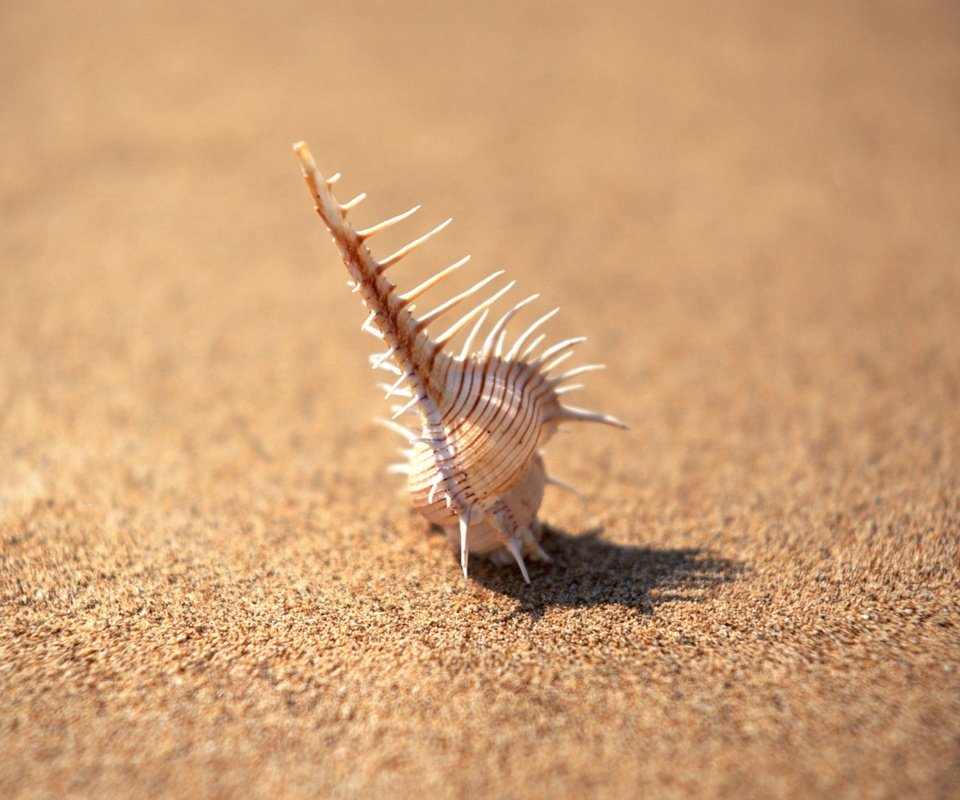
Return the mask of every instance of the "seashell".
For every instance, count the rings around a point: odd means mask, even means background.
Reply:
[[[331,191],[340,174],[323,179],[305,143],[293,145],[317,211],[338,247],[351,278],[352,291],[359,293],[370,314],[361,328],[385,342],[386,351],[370,357],[372,366],[395,375],[392,385],[382,384],[387,396],[403,398],[390,420],[380,420],[406,439],[405,463],[394,465],[389,470],[405,474],[412,504],[428,521],[443,528],[454,546],[459,545],[462,572],[467,577],[469,554],[481,555],[501,564],[516,561],[526,582],[530,583],[525,558],[550,561],[540,544],[542,530],[537,516],[547,482],[571,488],[547,475],[540,449],[562,422],[589,421],[625,428],[623,423],[613,417],[561,404],[561,395],[581,386],[567,384],[570,379],[604,365],[586,365],[551,376],[584,338],[577,337],[543,348],[544,335],[536,333],[559,309],[540,315],[508,348],[506,325],[539,295],[534,294],[515,304],[479,339],[491,307],[514,286],[513,280],[492,293],[435,336],[427,333],[436,320],[496,281],[504,271],[494,273],[427,312],[414,317],[411,303],[468,262],[468,255],[405,293],[398,293],[385,272],[448,225],[450,219],[386,257],[374,258],[365,242],[374,235],[410,217],[419,206],[366,229],[356,230],[347,220],[348,212],[364,200],[364,193],[345,203],[338,202]],[[459,355],[446,351],[455,335],[473,322]],[[418,417],[415,430],[397,421],[409,413]]]

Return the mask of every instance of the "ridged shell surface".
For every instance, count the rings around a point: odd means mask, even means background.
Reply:
[[[446,226],[446,222],[385,258],[375,259],[364,243],[369,237],[409,217],[417,208],[369,228],[357,231],[347,220],[347,214],[364,196],[340,204],[331,190],[339,175],[324,180],[304,143],[294,145],[318,212],[339,248],[353,285],[370,311],[363,328],[385,342],[386,351],[371,357],[372,366],[390,372],[396,379],[384,389],[404,401],[384,423],[406,438],[405,461],[391,470],[406,473],[411,502],[428,521],[444,528],[453,543],[459,544],[462,570],[466,577],[469,553],[486,556],[499,563],[515,561],[529,583],[525,558],[549,560],[539,543],[542,534],[538,516],[546,483],[561,483],[548,477],[539,451],[562,421],[590,421],[625,427],[615,418],[561,404],[561,395],[580,386],[567,384],[571,378],[603,365],[589,365],[552,375],[584,338],[569,339],[546,347],[538,330],[557,310],[538,317],[515,341],[507,342],[507,324],[538,296],[533,295],[515,304],[487,330],[483,330],[490,308],[514,286],[510,283],[476,303],[454,323],[433,337],[426,330],[434,321],[480,293],[503,273],[498,271],[419,317],[412,314],[411,302],[436,286],[469,260],[462,259],[406,293],[397,293],[384,272]],[[446,351],[455,335],[470,329],[459,356]],[[397,421],[412,415],[417,420],[412,428]]]

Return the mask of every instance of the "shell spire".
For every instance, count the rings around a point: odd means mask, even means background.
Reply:
[[[471,553],[502,563],[517,563],[525,582],[530,580],[525,559],[550,560],[539,544],[543,532],[537,515],[546,483],[562,483],[546,475],[540,449],[563,421],[588,421],[626,428],[617,418],[561,404],[560,396],[580,385],[563,385],[567,380],[603,365],[587,365],[551,378],[551,373],[570,356],[583,337],[565,340],[538,352],[545,336],[535,332],[556,313],[556,309],[540,317],[511,344],[507,342],[507,324],[539,296],[532,295],[515,304],[482,335],[492,306],[513,288],[514,282],[493,288],[504,272],[498,271],[416,317],[411,302],[427,293],[467,262],[468,255],[407,292],[399,294],[385,272],[446,227],[449,219],[384,258],[374,258],[365,241],[414,215],[419,206],[359,231],[348,221],[348,213],[366,197],[362,194],[343,204],[332,193],[340,174],[324,179],[306,145],[302,142],[293,145],[317,211],[342,255],[354,292],[359,293],[370,314],[361,328],[381,339],[387,350],[370,357],[372,366],[392,373],[396,380],[382,385],[388,397],[401,397],[390,419],[381,422],[407,439],[406,464],[393,465],[389,470],[405,474],[412,503],[427,520],[442,527],[459,552],[465,578]],[[428,336],[427,327],[469,299],[473,306],[434,338]],[[473,322],[462,351],[456,357],[444,350],[454,337]],[[415,429],[402,424],[403,416],[416,414]],[[482,342],[479,350],[472,350],[473,341]]]

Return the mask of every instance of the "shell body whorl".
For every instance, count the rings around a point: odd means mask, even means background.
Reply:
[[[413,445],[409,461],[408,486],[413,504],[429,521],[448,529],[458,527],[457,507],[470,506],[469,551],[484,555],[504,546],[496,532],[504,529],[513,531],[537,528],[536,515],[543,498],[546,476],[539,450],[553,431],[547,421],[560,410],[558,399],[542,374],[525,362],[471,358],[453,364],[448,374],[447,391],[441,406],[442,436],[455,457],[454,497],[438,497],[435,488],[443,477],[432,442],[420,441]]]
[[[478,350],[471,349],[492,305],[513,286],[512,282],[477,304],[440,335],[430,338],[426,326],[503,274],[495,273],[425,314],[414,318],[410,303],[465,263],[465,258],[406,293],[398,294],[384,271],[443,228],[447,222],[384,259],[376,260],[364,244],[367,238],[411,215],[416,209],[359,232],[345,218],[364,195],[342,205],[333,196],[332,187],[340,175],[323,180],[304,143],[294,145],[318,211],[340,251],[355,288],[371,313],[363,328],[385,342],[387,351],[371,358],[374,367],[385,369],[397,378],[386,393],[404,400],[387,424],[407,439],[406,462],[391,470],[405,473],[412,504],[428,521],[443,528],[459,547],[464,577],[470,552],[503,563],[515,560],[529,583],[524,557],[549,560],[539,544],[542,530],[537,516],[547,482],[557,482],[548,477],[539,450],[563,421],[591,421],[626,427],[615,418],[561,404],[561,394],[579,386],[561,385],[573,377],[602,365],[587,365],[554,377],[550,374],[583,339],[569,339],[541,350],[543,335],[533,334],[556,310],[539,318],[506,349],[506,324],[537,296],[518,302],[492,326]],[[454,336],[472,321],[473,327],[458,357],[444,351]],[[416,430],[394,421],[409,413],[417,418]]]

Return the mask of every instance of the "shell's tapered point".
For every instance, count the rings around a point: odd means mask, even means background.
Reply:
[[[589,364],[550,378],[550,372],[571,356],[581,336],[551,344],[539,330],[559,309],[543,314],[511,343],[507,341],[507,325],[538,298],[535,294],[515,304],[485,329],[492,308],[515,285],[512,281],[497,290],[485,287],[502,274],[501,270],[421,314],[412,302],[435,287],[469,260],[465,257],[402,294],[383,273],[445,228],[449,219],[378,261],[364,242],[409,218],[419,206],[359,231],[347,220],[348,212],[364,199],[364,193],[343,204],[334,197],[332,188],[340,173],[324,179],[305,141],[293,145],[317,211],[339,249],[350,276],[352,286],[370,312],[361,329],[382,340],[384,348],[370,359],[372,368],[393,373],[392,383],[379,384],[389,398],[397,395],[406,402],[392,408],[394,418],[413,413],[419,419],[408,427],[390,419],[380,422],[407,440],[406,463],[392,466],[391,470],[405,475],[412,503],[431,523],[446,530],[452,544],[459,547],[462,573],[467,578],[470,553],[501,563],[516,562],[526,583],[531,583],[524,558],[550,561],[539,542],[543,531],[537,517],[546,484],[552,482],[544,469],[541,448],[565,421],[586,421],[626,428],[617,418],[561,404],[560,395],[577,387],[566,382],[599,366]],[[469,298],[471,307],[438,336],[429,336],[428,325]],[[465,341],[458,356],[444,350],[464,328]],[[474,341],[482,343],[478,351],[472,351]]]
[[[293,150],[299,159],[302,167],[305,174],[317,173],[317,167],[314,159],[305,141],[298,141],[293,146]]]

